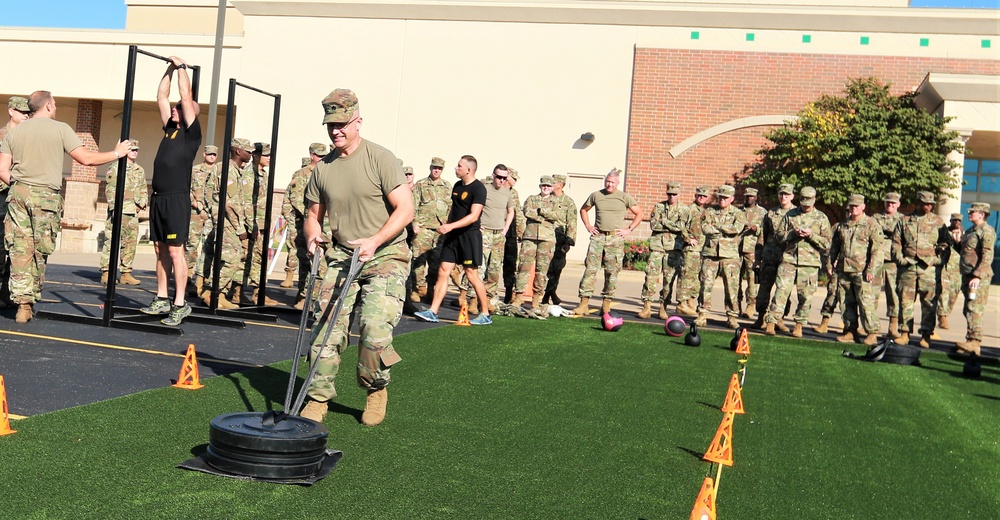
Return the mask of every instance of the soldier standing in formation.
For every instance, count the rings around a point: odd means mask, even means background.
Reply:
[[[206,145],[203,154],[204,162],[194,166],[192,171],[191,190],[191,220],[187,245],[187,257],[189,276],[194,281],[194,292],[196,296],[201,293],[204,282],[204,274],[198,275],[202,263],[198,261],[203,253],[203,248],[207,235],[213,231],[214,221],[212,217],[212,208],[208,205],[214,196],[212,191],[218,183],[218,176],[220,169],[217,164],[218,156],[218,147],[213,145]]]
[[[411,301],[418,302],[427,295],[429,283],[434,285],[438,270],[443,239],[437,228],[446,223],[451,207],[451,183],[441,178],[445,162],[441,157],[432,157],[429,168],[429,176],[416,182],[415,208],[416,216],[412,225],[415,235],[413,242],[413,258],[410,279]]]
[[[940,275],[941,253],[949,247],[949,235],[943,220],[932,211],[936,202],[934,193],[923,191],[918,194],[918,203],[914,212],[899,219],[892,240],[892,257],[899,268],[898,278],[899,302],[899,335],[894,339],[901,344],[907,344],[914,329],[914,300],[919,296],[921,304],[920,347],[929,348],[936,321],[938,290]]]
[[[776,326],[783,320],[783,314],[793,288],[797,294],[798,306],[794,318],[796,323],[792,333],[793,337],[802,337],[802,328],[807,322],[811,307],[811,299],[818,285],[818,272],[822,262],[822,257],[829,249],[831,233],[831,227],[827,216],[815,208],[817,192],[813,187],[803,187],[799,194],[800,207],[788,211],[775,230],[776,237],[783,248],[782,260],[777,272],[775,293],[765,320],[766,324],[765,334],[774,335]]]
[[[676,312],[683,315],[697,316],[698,299],[700,292],[699,280],[702,260],[701,256],[705,238],[700,226],[701,215],[708,202],[710,195],[710,189],[706,186],[696,187],[694,203],[685,206],[687,216],[682,234],[685,245],[678,283]]]
[[[557,211],[555,251],[547,273],[547,281],[544,295],[541,303],[547,305],[550,301],[558,306],[562,302],[557,294],[558,284],[563,270],[566,264],[566,256],[568,252],[575,244],[577,221],[577,209],[574,201],[564,190],[567,180],[567,176],[558,174],[553,176],[553,196],[556,200]]]
[[[750,328],[759,329],[763,328],[777,274],[777,269],[781,262],[783,251],[779,238],[776,234],[776,229],[787,212],[794,207],[792,203],[794,191],[794,186],[790,184],[780,184],[778,191],[778,205],[768,211],[762,222],[761,239],[763,246],[760,253],[755,260],[755,267],[758,273],[758,290],[756,304],[757,318]],[[777,328],[783,332],[789,332],[783,323],[779,323]]]
[[[3,222],[6,218],[7,212],[7,198],[10,186],[6,182],[0,181],[0,308],[5,308],[11,305],[9,285],[10,263],[6,242]],[[9,131],[30,117],[30,112],[28,106],[28,99],[20,96],[11,96],[8,101],[8,108],[9,120],[0,130],[0,141],[2,141]]]
[[[684,206],[679,201],[681,186],[678,182],[668,182],[666,188],[667,199],[656,204],[651,212],[650,219],[651,236],[649,241],[650,253],[645,272],[645,279],[641,295],[644,307],[637,313],[637,317],[644,319],[651,317],[653,300],[656,295],[656,284],[662,283],[659,295],[659,319],[666,319],[668,315],[666,309],[671,288],[682,266],[684,245],[683,233],[687,226],[687,213]]]
[[[960,256],[959,267],[962,277],[962,289],[965,302],[963,311],[967,322],[966,342],[957,342],[956,347],[959,351],[968,352],[979,356],[982,339],[983,318],[989,296],[990,284],[993,275],[992,266],[997,231],[985,222],[991,211],[989,203],[978,202],[972,204],[968,212],[971,226],[966,230],[960,243],[953,246]]]
[[[132,275],[132,267],[138,243],[138,213],[146,208],[148,201],[148,193],[144,169],[135,163],[140,148],[137,140],[130,140],[131,146],[127,156],[125,180],[125,190],[121,218],[119,270],[121,274],[120,284],[137,286],[142,283]],[[106,246],[103,251],[100,262],[101,283],[108,283],[108,276],[110,257],[112,247],[111,240],[112,228],[114,220],[116,189],[118,173],[118,163],[113,163],[106,175],[105,195],[108,205],[108,216],[105,226]]]
[[[267,206],[267,192],[269,181],[269,171],[271,148],[270,143],[255,143],[252,162],[253,176],[252,190],[250,194],[250,203],[253,209],[254,232],[249,235],[248,256],[247,263],[249,267],[247,275],[249,286],[254,288],[250,301],[242,301],[249,305],[257,305],[258,297],[261,290],[260,281],[263,258],[263,252],[266,246],[263,242],[263,236]],[[264,305],[273,306],[279,303],[264,294]],[[262,289],[266,292],[266,287]],[[242,297],[242,293],[238,296]]]
[[[822,256],[822,268],[827,277],[827,293],[822,305],[820,313],[821,317],[821,323],[812,329],[818,334],[824,334],[828,332],[829,324],[831,318],[836,309],[841,306],[841,292],[839,289],[839,278],[838,271],[834,266],[833,260],[829,253]],[[840,227],[846,224],[842,221],[833,225],[831,236],[835,238],[840,231]],[[845,205],[846,213],[850,213],[850,207]]]
[[[875,285],[880,266],[884,259],[883,236],[881,227],[873,218],[866,215],[863,195],[852,194],[848,199],[848,217],[836,226],[836,233],[833,237],[829,253],[830,262],[837,273],[838,287],[842,308],[844,327],[843,335],[837,337],[837,341],[850,343],[855,341],[855,332],[860,322],[867,334],[863,344],[871,346],[876,344],[879,325],[876,308],[877,300]]]
[[[639,224],[643,217],[641,208],[631,196],[617,188],[620,181],[621,170],[613,169],[605,177],[604,188],[591,194],[580,209],[580,216],[591,238],[585,262],[584,272],[579,285],[580,304],[573,312],[577,315],[587,315],[589,311],[589,300],[595,288],[597,271],[603,267],[605,276],[603,295],[602,314],[610,311],[624,254],[624,240]],[[596,207],[595,223],[591,225],[588,211]],[[627,214],[631,214],[632,220],[627,226],[623,227]]]
[[[756,301],[759,285],[755,271],[756,257],[761,246],[760,242],[762,231],[762,223],[768,212],[758,204],[758,190],[754,188],[745,188],[743,210],[746,217],[746,225],[739,242],[739,249],[741,257],[740,272],[740,284],[738,300],[742,318],[752,318],[751,312],[756,309]]]
[[[539,183],[540,193],[529,196],[523,206],[526,224],[521,244],[513,305],[521,305],[530,277],[534,272],[532,304],[532,310],[537,314],[545,315],[541,302],[547,282],[548,267],[555,253],[556,241],[556,224],[565,211],[557,205],[559,201],[552,195],[554,181],[551,176],[542,176]]]
[[[306,286],[309,274],[309,255],[304,232],[304,224],[307,211],[305,200],[305,191],[317,163],[323,159],[329,151],[327,145],[322,143],[310,143],[309,148],[309,157],[304,159],[305,164],[293,174],[284,196],[282,207],[282,214],[288,223],[289,232],[286,241],[294,252],[296,259],[294,267],[298,272],[298,291],[294,308],[301,310],[304,305]],[[325,275],[325,267],[321,264],[322,271],[317,276]],[[286,274],[286,281],[290,278]]]
[[[694,323],[700,326],[707,326],[707,312],[711,310],[711,296],[716,278],[721,270],[724,284],[727,327],[737,329],[739,325],[736,319],[739,313],[738,290],[740,282],[740,256],[739,245],[740,237],[746,226],[746,214],[732,204],[736,189],[728,184],[718,188],[717,205],[706,208],[703,212],[701,222],[701,230],[705,237],[705,243],[702,250],[701,291],[699,299],[698,316]]]
[[[892,237],[901,216],[898,212],[900,204],[900,194],[893,192],[888,192],[883,198],[885,208],[884,212],[872,216],[883,230],[884,242],[883,240],[884,256],[883,268],[875,280],[876,288],[876,304],[884,291],[887,302],[886,315],[889,319],[889,334],[894,337],[898,336],[899,297],[897,288],[898,266],[892,257],[891,252]]]
[[[949,330],[949,323],[948,318],[952,311],[962,287],[961,274],[958,269],[959,259],[959,253],[949,246],[942,254],[941,288],[938,300],[938,328]],[[961,213],[952,213],[950,217],[950,224],[948,230],[951,239],[950,243],[961,243],[963,232],[962,223],[963,219]]]

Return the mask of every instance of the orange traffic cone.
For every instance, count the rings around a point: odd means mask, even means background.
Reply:
[[[734,414],[731,412],[725,414],[712,442],[703,457],[704,460],[722,465],[729,466],[733,466],[732,435],[732,427]]]
[[[455,324],[461,326],[471,326],[468,315],[468,306],[463,301],[458,318]]]
[[[690,520],[716,520],[716,495],[714,483],[711,477],[706,477],[697,498],[693,509],[691,513]]]
[[[733,374],[731,380],[724,403],[721,408],[721,411],[741,414],[745,414],[741,393],[741,386],[737,374]]]
[[[0,417],[0,436],[16,433],[16,430],[11,429],[10,425],[8,405],[6,397],[6,393],[3,375],[0,375],[0,407],[2,407],[2,417]]]
[[[533,295],[533,282],[535,278],[535,271],[536,270],[532,269],[529,274],[526,287],[522,294],[522,298],[531,298]]]
[[[171,386],[191,390],[196,390],[204,387],[200,382],[199,371],[194,344],[189,344],[179,375],[177,382]]]
[[[744,328],[742,332],[738,341],[737,348],[735,352],[742,355],[747,356],[751,355],[747,330]]]

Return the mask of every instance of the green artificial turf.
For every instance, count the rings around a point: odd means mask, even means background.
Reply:
[[[397,337],[396,346],[404,360],[393,370],[387,421],[374,429],[357,422],[365,397],[353,380],[354,351],[347,354],[340,379],[338,405],[325,421],[331,432],[329,446],[344,451],[344,458],[330,476],[311,487],[250,483],[178,469],[174,466],[205,449],[210,418],[223,413],[281,408],[290,362],[206,381],[206,388],[196,391],[165,388],[14,422],[18,433],[0,439],[0,517],[16,518],[687,518],[709,465],[700,460],[722,418],[720,406],[739,357],[728,349],[730,334],[703,331],[703,347],[689,348],[657,327],[628,323],[618,334],[601,331],[596,320],[498,318],[491,327],[444,327]],[[736,416],[733,438],[734,466],[723,470],[718,499],[719,517],[769,518],[988,518],[1000,510],[1000,450],[997,435],[1000,400],[1000,367],[987,363],[981,380],[961,379],[961,361],[936,352],[924,352],[922,368],[867,363],[841,358],[839,345],[753,336],[743,397],[747,413]]]

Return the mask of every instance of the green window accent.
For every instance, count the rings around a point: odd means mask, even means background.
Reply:
[[[693,40],[698,40],[700,37],[700,32],[698,31],[692,31],[690,35],[690,38]]]
[[[870,38],[867,36],[861,36],[860,39],[860,44],[863,45],[869,45],[870,41]]]
[[[746,33],[746,41],[751,42],[755,40],[755,34],[753,33]]]
[[[981,42],[981,48],[991,48],[991,40],[987,39],[983,39]]]
[[[919,45],[922,47],[928,47],[929,45],[929,38],[921,38],[919,42]]]
[[[802,43],[811,43],[811,35],[805,34],[806,35],[802,35]]]

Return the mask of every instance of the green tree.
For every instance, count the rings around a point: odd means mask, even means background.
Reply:
[[[757,151],[759,161],[745,167],[746,183],[775,194],[780,183],[791,183],[798,187],[813,185],[819,192],[818,208],[839,219],[844,216],[843,207],[851,193],[863,194],[868,201],[880,201],[885,192],[898,191],[905,202],[914,200],[917,192],[957,188],[959,182],[947,171],[957,165],[946,156],[961,146],[955,139],[958,133],[944,129],[948,120],[929,113],[914,104],[914,92],[896,96],[890,94],[890,86],[876,77],[849,79],[841,97],[824,95],[799,111],[796,120],[787,121],[783,127],[768,132],[764,135],[770,142]]]

